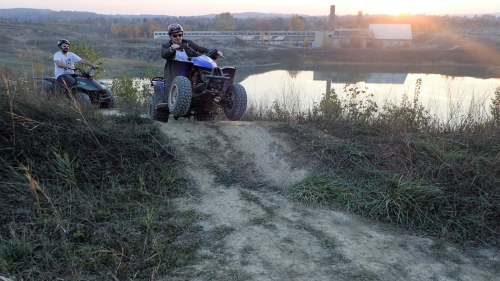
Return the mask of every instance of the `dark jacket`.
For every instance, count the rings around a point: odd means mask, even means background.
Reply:
[[[177,76],[185,74],[185,63],[174,60],[176,51],[172,52],[171,53],[169,49],[173,44],[172,39],[162,45],[161,50],[161,57],[166,60],[164,71],[164,77],[165,95],[170,91],[170,85],[172,80]],[[196,44],[190,40],[183,39],[181,44],[180,44],[189,57],[197,57],[196,52],[203,54],[209,53],[210,49],[205,48]]]

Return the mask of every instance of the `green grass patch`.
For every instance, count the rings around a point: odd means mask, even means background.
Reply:
[[[354,125],[332,125],[325,130],[344,140],[327,140],[315,137],[302,127],[289,125],[280,127],[285,131],[297,137],[297,144],[310,154],[319,156],[323,168],[321,173],[313,174],[290,188],[289,195],[294,199],[312,205],[326,205],[339,206],[367,217],[395,224],[419,233],[426,233],[448,238],[463,243],[498,245],[500,229],[498,222],[500,215],[500,171],[498,160],[500,153],[498,140],[478,135],[459,134],[437,135],[426,135],[418,133],[410,133],[395,135],[385,130],[377,130],[362,134],[349,128]]]

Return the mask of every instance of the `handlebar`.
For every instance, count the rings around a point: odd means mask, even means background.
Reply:
[[[84,70],[78,67],[73,67],[75,68],[63,68],[66,69],[72,70],[74,71],[79,70],[80,72],[84,72]],[[93,70],[100,69],[100,66],[95,67],[93,66],[90,68]]]

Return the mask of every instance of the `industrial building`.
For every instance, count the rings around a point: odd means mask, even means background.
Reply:
[[[307,37],[314,48],[315,31],[184,31],[184,37],[190,40],[198,40],[208,38],[215,40],[219,40],[231,37],[237,37],[247,42],[261,43],[279,45],[287,45],[302,46]],[[154,39],[160,39],[169,40],[168,32],[164,31],[154,31]]]

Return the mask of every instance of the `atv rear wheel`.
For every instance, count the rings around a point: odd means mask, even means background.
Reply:
[[[168,97],[168,107],[170,111],[174,117],[181,117],[187,114],[191,105],[192,91],[191,83],[189,79],[183,76],[177,76],[171,83],[169,92]]]
[[[245,90],[243,86],[239,84],[232,84],[227,88],[226,93],[226,97],[229,101],[228,100],[228,105],[224,107],[224,112],[227,118],[232,121],[236,121],[241,119],[244,114],[246,110],[247,102],[247,95]]]
[[[90,97],[86,94],[82,92],[77,92],[73,97],[75,102],[78,107],[83,108],[87,108],[91,107],[91,101]]]
[[[154,96],[152,96],[148,99],[148,103],[147,107],[148,107],[147,117],[152,120],[164,122],[168,122],[169,117],[169,113],[168,109],[162,110],[156,109],[156,104]]]
[[[36,82],[37,86],[37,91],[49,97],[53,94],[54,88],[54,84],[46,80],[41,80]]]

